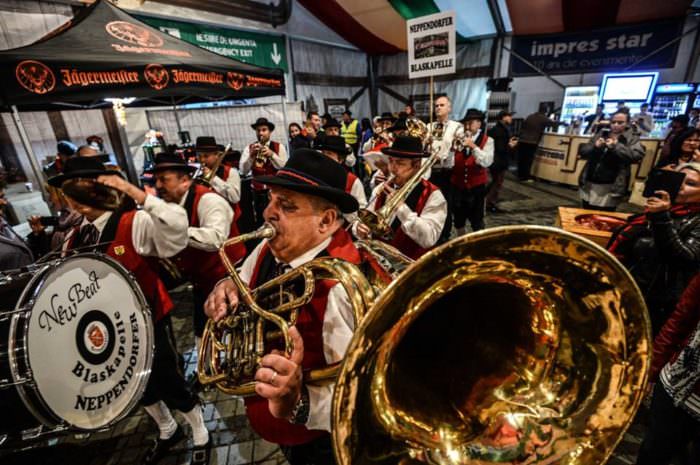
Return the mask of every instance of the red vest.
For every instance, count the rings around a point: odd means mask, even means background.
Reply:
[[[158,321],[172,311],[173,305],[165,285],[158,276],[157,270],[147,258],[139,255],[134,246],[132,240],[133,222],[137,210],[131,210],[121,214],[114,236],[104,253],[113,258],[133,274],[151,308],[153,320]],[[80,227],[74,228],[68,248],[72,248],[77,237]],[[110,237],[104,237],[104,230],[100,242],[110,241]],[[120,214],[116,212],[112,215]]]
[[[428,249],[421,247],[402,230],[399,220],[395,220],[392,224],[393,233],[393,238],[388,243],[396,248],[407,256],[415,260],[424,254]],[[420,215],[431,194],[439,188],[423,178],[420,185],[419,183],[405,202],[407,206]],[[377,196],[375,203],[375,211],[379,210],[384,204],[386,197],[383,192]]]
[[[331,280],[317,280],[312,300],[301,309],[298,315],[296,326],[303,338],[304,344],[304,357],[302,363],[303,371],[321,368],[327,366],[323,351],[323,323],[329,290],[337,283]],[[258,396],[245,398],[247,413],[251,426],[262,438],[273,443],[288,446],[304,444],[328,433],[321,430],[309,430],[303,425],[292,424],[285,420],[275,418],[270,414],[267,400]],[[361,259],[360,254],[353,244],[350,236],[344,229],[340,228],[334,234],[330,243],[326,249],[326,256],[341,258],[359,266]],[[262,248],[257,260],[250,284],[253,289],[262,283],[258,282],[260,272],[264,261],[272,259],[269,248],[266,243]]]
[[[175,256],[171,260],[185,277],[196,287],[204,291],[210,291],[220,279],[226,276],[226,270],[217,251],[206,251],[189,246]],[[189,217],[191,227],[199,227],[198,205],[203,195],[215,192],[211,189],[198,183],[193,183],[185,206]],[[243,259],[246,253],[245,245],[240,243],[226,249],[234,264]],[[229,238],[239,235],[234,216],[231,226]]]
[[[253,178],[266,175],[273,175],[278,171],[272,164],[271,159],[266,160],[262,167],[256,167],[254,158],[251,161]],[[265,185],[258,182],[253,179],[251,185],[254,190],[266,190],[267,188]],[[280,143],[274,141],[270,141],[270,148],[274,153],[279,154]],[[252,158],[255,144],[251,144],[249,147],[249,153]]]
[[[455,163],[451,175],[450,181],[453,186],[460,190],[469,189],[479,186],[484,185],[488,183],[488,170],[477,163],[475,157],[466,155],[463,150],[455,153]],[[487,142],[488,138],[485,132],[482,132],[479,139],[476,144],[483,150]]]
[[[347,174],[345,190],[346,192],[347,193],[352,195],[352,188],[355,182],[358,178],[353,173],[349,172]]]

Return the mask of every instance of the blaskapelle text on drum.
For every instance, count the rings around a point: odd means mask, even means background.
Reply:
[[[103,382],[113,376],[125,359],[128,364],[122,377],[115,383],[113,387],[102,394],[97,396],[83,396],[79,394],[76,397],[75,410],[97,410],[109,405],[125,391],[134,375],[136,366],[139,360],[139,352],[141,347],[138,334],[139,334],[137,315],[133,312],[129,317],[129,324],[131,328],[131,350],[127,361],[126,343],[127,343],[126,326],[119,313],[114,311],[114,316],[118,342],[117,354],[111,364],[106,364],[102,369],[98,370],[87,367],[81,360],[77,360],[75,367],[72,371],[73,375],[89,383]]]

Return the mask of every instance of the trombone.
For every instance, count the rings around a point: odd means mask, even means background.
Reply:
[[[217,159],[213,167],[209,169],[208,173],[204,174],[203,163],[200,167],[194,178],[196,181],[207,186],[211,187],[211,182],[218,170],[227,154],[232,150],[232,143],[229,143],[224,150],[217,155]]]

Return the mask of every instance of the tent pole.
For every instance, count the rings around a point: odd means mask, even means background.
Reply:
[[[176,123],[177,127],[178,133],[182,132],[181,122],[180,121],[177,109],[177,105],[175,104],[174,97],[171,97],[172,106]]]
[[[284,129],[284,133],[286,134],[287,138],[288,140],[289,138],[289,134],[287,133],[288,129],[288,121],[287,110],[286,99],[286,95],[281,95],[281,99],[283,115]]]
[[[42,170],[39,165],[22,121],[17,108],[15,104],[11,106],[14,121],[27,156],[28,156],[34,177],[34,180],[33,184],[39,188],[45,201],[48,196],[43,180]]]

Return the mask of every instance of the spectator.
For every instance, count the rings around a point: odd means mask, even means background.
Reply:
[[[580,193],[583,207],[609,211],[614,211],[626,194],[631,173],[630,164],[641,161],[644,156],[645,151],[639,140],[639,135],[629,125],[629,114],[618,110],[611,116],[611,129],[601,128],[588,143],[582,144],[579,148],[579,156],[587,162],[583,169],[579,179]]]
[[[536,150],[545,128],[558,125],[557,123],[549,119],[541,110],[528,116],[523,122],[519,138],[518,149],[518,177],[521,182],[531,181],[530,176],[531,168]]]
[[[648,114],[649,104],[647,103],[643,103],[640,108],[640,112],[634,115],[632,119],[632,124],[637,127],[642,137],[648,137],[653,130],[655,125],[654,122],[653,117],[649,112]]]
[[[307,126],[310,124],[313,128],[315,133],[314,138],[321,130],[322,122],[317,112],[313,111],[307,112]]]
[[[587,124],[584,133],[588,134],[590,133],[594,133],[597,131],[597,127],[600,122],[606,120],[606,116],[604,112],[604,105],[599,103],[596,107],[596,113],[586,116],[584,120]]]
[[[698,126],[700,123],[700,109],[698,108],[694,108],[690,110],[689,115],[689,126],[694,128]]]
[[[504,111],[498,112],[496,125],[489,131],[489,135],[494,141],[494,159],[489,169],[491,177],[491,182],[486,199],[486,207],[490,212],[494,213],[499,211],[496,205],[501,188],[508,168],[511,152],[513,152],[517,144],[517,140],[512,135],[511,129],[512,119],[512,112]]]
[[[674,311],[666,322],[654,341],[650,382],[656,384],[653,390],[649,424],[644,437],[637,460],[637,465],[667,465],[677,453],[683,449],[700,434],[700,344],[700,274],[696,274],[682,295]],[[696,458],[687,463],[700,463],[700,458]]]
[[[659,160],[663,162],[671,155],[671,146],[673,139],[684,131],[688,126],[689,119],[687,115],[678,115],[671,120],[669,131],[664,140]]]
[[[700,162],[700,129],[692,128],[688,128],[672,140],[670,145],[671,149],[668,157],[659,161],[656,167],[670,166],[676,165],[679,163],[683,163],[692,161],[696,161]]]
[[[18,234],[14,231],[5,218],[5,211],[8,205],[5,195],[4,189],[5,187],[4,174],[0,174],[0,271],[7,271],[17,269],[30,264],[34,261],[32,253],[27,245]]]
[[[364,147],[365,143],[373,137],[374,133],[371,120],[368,118],[363,118],[361,121],[361,134],[362,132],[361,141],[361,147]]]
[[[303,135],[301,126],[297,123],[294,122],[289,124],[288,130],[289,138],[289,143],[290,153],[299,148],[309,148],[310,144],[309,140]]]
[[[76,145],[71,142],[66,140],[58,141],[57,148],[56,159],[52,162],[44,167],[44,171],[47,177],[52,177],[62,173],[66,161],[71,157],[75,155],[78,149]]]
[[[630,108],[627,106],[625,101],[618,101],[617,104],[617,112],[621,112],[626,113],[629,117],[630,113]]]
[[[405,105],[404,113],[405,112],[407,118],[415,118],[416,116],[415,108],[411,102],[410,102]]]
[[[700,261],[700,163],[691,162],[680,166],[677,170],[687,174],[679,192],[674,201],[670,200],[668,193],[661,191],[657,192],[658,197],[651,197],[647,200],[645,213],[630,217],[626,225],[618,230],[611,239],[608,250],[620,259],[629,270],[645,296],[655,335],[674,308],[682,292],[699,269]]]

